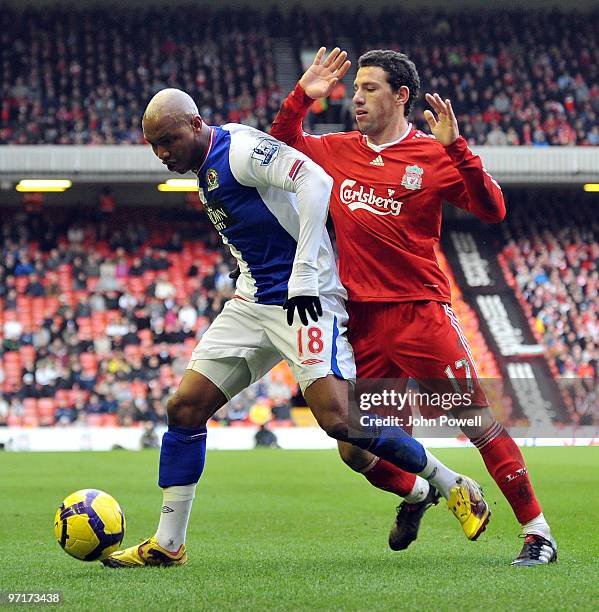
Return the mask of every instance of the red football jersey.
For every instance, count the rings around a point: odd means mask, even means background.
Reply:
[[[340,277],[352,301],[402,301],[433,300],[450,303],[450,289],[448,280],[438,265],[434,249],[440,238],[442,203],[446,201],[471,212],[486,222],[500,222],[506,214],[501,188],[483,168],[480,158],[472,153],[462,137],[448,147],[444,147],[431,136],[415,129],[409,124],[405,133],[398,141],[380,147],[368,143],[367,138],[359,132],[337,133],[315,136],[302,133],[302,121],[312,101],[298,85],[284,103],[271,128],[271,135],[306,154],[323,168],[334,180],[330,208],[337,235]]]

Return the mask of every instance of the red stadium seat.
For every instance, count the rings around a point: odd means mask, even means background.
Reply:
[[[131,392],[134,397],[146,397],[148,389],[146,383],[141,381],[133,381],[131,384]]]
[[[35,415],[24,415],[22,421],[22,426],[25,427],[29,427],[33,428],[38,427],[40,423],[38,417]]]
[[[32,298],[25,296],[19,296],[16,301],[17,305],[17,311],[20,312],[27,311],[25,312],[30,312],[33,307],[32,302]]]
[[[55,396],[56,400],[59,401],[66,400],[67,402],[70,400],[71,394],[70,390],[63,389],[59,389],[61,390],[56,391]]]
[[[11,414],[7,416],[7,425],[10,427],[21,427],[22,425],[23,419],[21,416],[17,416]]]
[[[116,414],[104,414],[106,415],[102,415],[102,425],[108,427],[117,427],[119,426],[119,422],[118,417]]]
[[[148,286],[155,280],[156,276],[156,272],[152,271],[148,271],[144,272],[142,277],[144,285],[147,287]]]
[[[54,416],[52,415],[48,415],[44,416],[40,416],[39,419],[39,425],[42,426],[50,426],[54,425],[55,421]]]
[[[19,348],[19,352],[23,361],[29,361],[35,359],[36,351],[35,347],[31,345],[24,345]]]
[[[37,405],[37,399],[33,398],[25,398],[23,401],[23,414],[26,416],[37,416],[38,412]]]
[[[88,414],[85,419],[86,424],[91,427],[99,427],[103,425],[103,417],[106,415],[96,414]]]
[[[93,353],[85,352],[80,354],[80,361],[82,369],[86,371],[91,371],[95,372],[97,369],[97,356]]]
[[[40,398],[37,403],[37,412],[40,417],[51,417],[53,418],[56,407],[56,404],[54,398]]]

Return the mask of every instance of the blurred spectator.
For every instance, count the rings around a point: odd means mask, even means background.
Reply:
[[[41,297],[45,296],[46,292],[44,285],[41,282],[37,274],[30,274],[28,283],[25,289],[25,295],[33,297]]]
[[[160,300],[166,300],[170,298],[175,298],[176,292],[174,285],[170,282],[166,276],[161,274],[157,279],[154,286],[154,291],[153,296]]]
[[[74,405],[68,403],[67,398],[62,398],[57,401],[57,405],[56,409],[54,413],[54,417],[55,423],[61,425],[65,425],[70,424],[75,422],[77,418],[77,411]]]
[[[121,288],[121,284],[116,276],[117,268],[115,258],[109,258],[104,260],[100,266],[100,279],[96,287],[98,290],[105,291],[113,290],[117,291]]]
[[[178,315],[178,321],[185,327],[189,329],[194,329],[197,323],[198,315],[196,308],[192,305],[190,301],[188,301],[180,308]]]
[[[94,293],[90,296],[89,301],[90,309],[95,312],[104,312],[106,309],[106,301],[103,295],[99,293]]]
[[[0,395],[0,427],[7,426],[7,418],[10,412],[10,405],[6,398]]]
[[[98,203],[99,211],[102,217],[105,221],[111,218],[116,209],[116,203],[113,192],[110,186],[104,186],[100,191]]]
[[[260,447],[279,448],[278,442],[275,434],[268,428],[266,424],[261,424],[259,428],[255,435],[255,443],[256,447]]]
[[[144,425],[144,431],[141,438],[141,447],[145,449],[149,448],[154,449],[159,448],[159,440],[154,428],[154,424],[150,421],[147,421]]]

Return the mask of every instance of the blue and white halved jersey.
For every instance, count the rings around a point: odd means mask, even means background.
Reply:
[[[333,294],[346,299],[347,294],[339,279],[331,243],[325,225],[332,180],[323,170],[303,154],[260,131],[240,124],[228,124],[221,127],[211,127],[211,139],[206,158],[198,172],[198,184],[201,198],[209,218],[237,260],[241,271],[236,287],[236,294],[249,301],[272,305],[282,305],[288,296]]]

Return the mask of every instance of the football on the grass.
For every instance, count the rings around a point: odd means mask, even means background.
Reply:
[[[118,549],[123,539],[125,531],[125,517],[119,504],[113,497],[102,491],[94,489],[84,489],[75,492],[66,497],[56,512],[54,524],[55,535],[60,545],[69,555],[84,561],[102,560]]]

